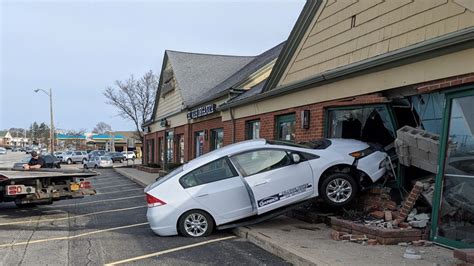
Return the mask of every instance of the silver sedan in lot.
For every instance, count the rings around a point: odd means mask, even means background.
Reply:
[[[152,230],[159,235],[174,235],[180,233],[185,236],[196,237],[209,235],[216,226],[234,223],[238,220],[267,213],[277,209],[313,198],[320,197],[332,206],[343,206],[351,201],[359,190],[377,181],[385,174],[387,154],[376,147],[360,141],[344,139],[323,139],[302,145],[261,139],[242,142],[224,147],[199,157],[187,163],[145,188],[146,198],[148,205],[147,217]]]
[[[84,162],[83,166],[85,169],[92,168],[109,168],[113,167],[113,162],[111,158],[107,156],[94,156],[89,159],[89,160]]]

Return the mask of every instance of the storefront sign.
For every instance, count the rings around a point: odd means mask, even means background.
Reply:
[[[208,104],[210,105],[206,105],[193,110],[187,113],[187,117],[190,121],[190,119],[194,119],[208,115],[209,115],[216,112],[216,105],[214,104]]]

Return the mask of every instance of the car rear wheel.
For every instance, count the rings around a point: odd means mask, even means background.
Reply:
[[[214,226],[214,222],[211,216],[207,213],[203,211],[199,210],[193,210],[189,211],[182,215],[178,222],[178,228],[180,232],[183,236],[190,237],[202,237],[210,235],[212,233]]]
[[[95,165],[94,168],[97,169],[98,167],[98,165]]]
[[[354,179],[351,175],[344,173],[332,173],[326,178],[322,181],[320,188],[320,194],[323,199],[330,205],[338,207],[348,204],[355,196],[357,192],[357,185]]]

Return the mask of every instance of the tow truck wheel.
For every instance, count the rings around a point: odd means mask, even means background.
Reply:
[[[199,210],[192,210],[183,214],[180,218],[178,222],[178,227],[179,231],[183,236],[190,237],[202,237],[207,236],[211,234],[214,228],[214,222],[211,216],[207,213],[203,211]]]
[[[351,175],[344,173],[332,173],[323,180],[319,189],[320,196],[324,199],[325,202],[332,206],[339,207],[345,205],[351,201],[355,196],[357,192],[357,185],[354,179]]]

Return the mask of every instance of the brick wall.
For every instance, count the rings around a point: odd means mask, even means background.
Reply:
[[[323,137],[324,131],[324,114],[325,108],[340,106],[344,106],[364,104],[370,104],[387,102],[388,100],[377,92],[376,94],[364,95],[335,101],[331,101],[315,104],[286,109],[284,110],[256,115],[238,119],[235,120],[235,142],[246,140],[246,122],[253,120],[260,120],[261,124],[260,133],[260,138],[274,139],[276,133],[275,128],[276,116],[294,113],[296,120],[295,130],[296,135],[295,137],[297,142],[312,140]],[[232,121],[224,121],[224,145],[232,144]],[[304,110],[310,110],[310,125],[309,129],[303,129],[301,126],[301,112]]]
[[[415,88],[421,93],[427,93],[439,90],[448,88],[449,87],[465,85],[474,83],[474,73],[470,73],[468,74],[440,79],[420,84],[416,85]]]

